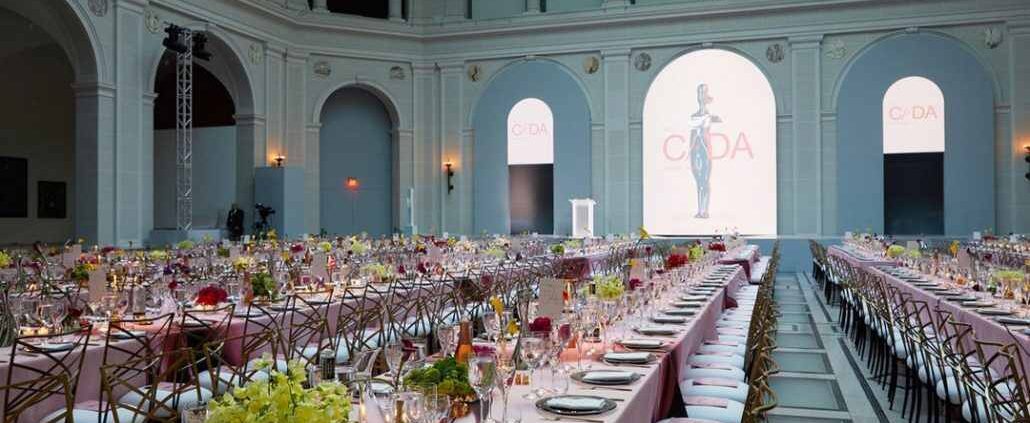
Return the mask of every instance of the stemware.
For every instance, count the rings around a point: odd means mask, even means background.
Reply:
[[[393,376],[395,386],[397,385],[401,377],[401,373],[404,362],[404,355],[405,353],[403,344],[399,343],[395,343],[387,346],[384,351],[387,364]]]
[[[480,421],[485,422],[493,421],[489,417],[489,409],[485,405],[488,395],[495,385],[496,372],[496,362],[494,357],[490,356],[477,356],[470,359],[468,377],[469,383],[475,391],[479,400],[480,414]]]
[[[451,408],[451,398],[448,396],[435,393],[425,395],[424,402],[426,420],[430,423],[437,423],[449,416]]]
[[[414,391],[406,391],[398,394],[397,402],[397,406],[403,407],[400,416],[404,423],[421,423],[426,417],[425,398],[422,393]]]
[[[542,363],[548,350],[547,339],[537,334],[524,334],[520,340],[520,351],[522,360],[526,364],[530,371],[530,392],[524,395],[523,398],[534,401],[542,397],[541,393],[532,388],[536,385],[536,372]]]
[[[67,303],[59,300],[51,303],[48,311],[48,315],[46,316],[54,329],[56,334],[60,334],[64,332],[63,327],[63,322],[67,314]],[[57,338],[59,342],[63,342],[63,335]]]
[[[442,352],[446,355],[453,354],[458,341],[459,327],[456,325],[442,325],[437,327],[437,337]]]

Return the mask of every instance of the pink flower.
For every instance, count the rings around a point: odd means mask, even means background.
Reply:
[[[199,291],[195,302],[198,304],[208,306],[215,306],[228,300],[228,293],[223,289],[216,286],[207,286]]]
[[[551,319],[547,317],[541,316],[542,317],[537,317],[534,321],[530,323],[529,328],[530,332],[535,332],[550,333],[552,328]]]

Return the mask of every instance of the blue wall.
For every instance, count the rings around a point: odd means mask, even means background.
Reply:
[[[332,234],[354,234],[364,232],[374,235],[393,233],[393,160],[392,121],[382,102],[374,94],[359,88],[349,87],[335,91],[326,102],[321,113],[320,150],[320,212],[321,228]],[[347,190],[344,185],[348,177],[357,177],[360,187],[355,191]]]
[[[476,106],[472,120],[475,136],[473,163],[475,168],[474,195],[474,232],[510,233],[510,216],[508,192],[507,147],[507,118],[511,108],[519,101],[528,98],[537,98],[547,103],[553,112],[555,157],[554,176],[554,226],[556,235],[571,234],[571,206],[569,198],[591,198],[590,114],[586,97],[577,81],[561,65],[543,60],[533,60],[514,65],[504,70],[491,81]]]
[[[837,108],[838,151],[838,232],[871,230],[882,233],[884,225],[884,204],[882,134],[882,101],[887,88],[898,79],[909,76],[923,76],[935,82],[943,91],[945,104],[944,206],[945,234],[959,235],[994,226],[995,209],[994,182],[994,130],[993,85],[982,64],[958,42],[944,36],[930,33],[916,33],[892,36],[876,43],[855,58],[840,83]]]
[[[304,232],[304,169],[300,167],[260,167],[255,169],[255,184],[258,188],[255,193],[255,202],[271,207],[276,211],[269,217],[269,224],[282,238],[297,237]],[[251,228],[244,228],[249,233]]]

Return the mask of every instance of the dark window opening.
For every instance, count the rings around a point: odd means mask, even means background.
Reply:
[[[232,98],[227,90],[218,79],[195,60],[193,68],[193,127],[204,127],[235,126],[235,107]],[[154,130],[176,129],[176,60],[173,54],[165,53],[159,66],[155,86],[155,90],[158,94],[154,107]]]

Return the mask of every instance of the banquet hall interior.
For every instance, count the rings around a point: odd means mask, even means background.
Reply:
[[[294,422],[445,423],[1030,422],[1030,0],[0,0],[0,343],[0,423],[195,423]]]

